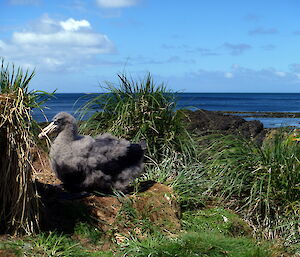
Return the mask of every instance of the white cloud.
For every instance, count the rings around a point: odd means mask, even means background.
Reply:
[[[59,24],[61,25],[64,30],[69,31],[77,31],[81,28],[91,28],[91,27],[90,23],[86,20],[81,20],[77,21],[72,18],[69,18],[69,19],[65,21],[61,21]]]
[[[229,72],[225,72],[224,77],[230,79],[231,77],[232,79],[234,75],[232,74],[234,73]]]
[[[54,46],[71,47],[89,47],[94,48],[95,52],[103,53],[107,53],[111,50],[105,46],[109,43],[109,39],[105,35],[94,33],[82,33],[66,32],[62,31],[64,32],[60,32],[48,34],[25,32],[17,32],[13,33],[12,42],[17,45],[24,46],[35,46],[43,48]]]
[[[128,7],[136,5],[138,1],[136,0],[96,0],[96,4],[97,3],[99,7],[106,8],[117,8]]]
[[[81,67],[85,64],[93,64],[96,60],[97,56],[101,54],[115,53],[115,47],[112,41],[106,35],[92,31],[90,23],[86,20],[76,20],[72,18],[62,21],[57,21],[50,18],[46,15],[41,18],[29,31],[14,32],[9,40],[0,40],[0,55],[9,60],[28,67],[36,67],[43,70],[73,70]]]
[[[286,73],[285,72],[277,71],[276,70],[275,74],[280,77],[285,77],[286,75]]]
[[[183,76],[179,74],[174,74],[162,79],[163,81],[167,81],[174,89],[179,91],[183,90],[182,85],[190,85],[188,91],[189,92],[299,92],[300,88],[300,72],[295,72],[285,71],[285,76],[279,76],[278,73],[282,75],[281,71],[274,68],[260,69],[255,69],[234,65],[229,71],[221,70],[207,70],[201,69],[195,72],[187,73]],[[233,76],[228,75],[232,73]]]

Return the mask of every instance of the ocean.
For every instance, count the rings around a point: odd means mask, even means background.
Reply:
[[[177,109],[189,109],[193,110],[200,109],[204,109],[214,111],[254,112],[291,112],[296,113],[300,112],[300,93],[177,93],[176,96]],[[52,118],[55,114],[61,111],[69,112],[69,113],[74,114],[78,108],[88,100],[81,97],[88,94],[75,93],[58,93],[46,103],[46,109],[44,109],[45,118],[41,112],[37,110],[33,110],[33,117],[40,122],[53,119]],[[247,120],[252,120],[256,119],[261,121],[266,128],[271,128],[285,126],[291,126],[300,127],[300,118],[284,118],[262,117],[243,117]],[[238,114],[243,116],[246,114]]]

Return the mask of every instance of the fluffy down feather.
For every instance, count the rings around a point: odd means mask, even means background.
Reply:
[[[140,175],[144,166],[143,162],[144,152],[143,147],[139,144],[133,144],[124,139],[118,139],[110,134],[99,135],[94,138],[87,136],[79,135],[77,131],[76,119],[72,115],[62,112],[56,115],[51,123],[47,127],[43,129],[39,136],[41,138],[52,132],[57,132],[57,136],[51,145],[50,154],[50,159],[52,167],[58,178],[62,181],[65,188],[70,191],[97,191],[106,193],[111,192],[112,188],[118,190],[125,191],[130,182]]]

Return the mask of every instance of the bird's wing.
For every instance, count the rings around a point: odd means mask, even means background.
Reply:
[[[93,145],[93,147],[89,154],[89,159],[90,165],[100,169],[106,173],[117,173],[130,166],[140,163],[143,157],[143,151],[142,147],[138,144],[132,144],[128,141],[123,139],[119,139],[109,134],[102,134],[104,135],[97,136]]]
[[[110,134],[106,133],[107,134],[100,135],[96,137],[95,138],[95,142],[93,146],[93,151],[100,154],[105,155],[103,156],[109,161],[120,158],[122,156],[126,155],[127,151],[127,149],[130,145],[130,142],[124,139],[119,139],[115,137]]]
[[[77,157],[88,158],[89,153],[92,151],[96,140],[89,136],[80,136],[70,144],[71,149],[73,157]]]

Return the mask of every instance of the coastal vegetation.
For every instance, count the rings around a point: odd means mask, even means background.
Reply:
[[[292,141],[290,131],[276,131],[267,135],[261,145],[240,135],[200,134],[195,135],[187,129],[187,118],[184,112],[176,110],[176,98],[164,85],[156,85],[149,74],[142,81],[129,80],[125,74],[118,75],[119,85],[106,84],[106,94],[100,94],[89,100],[80,110],[83,117],[89,118],[81,123],[81,131],[92,135],[106,132],[138,142],[145,141],[147,145],[147,155],[145,173],[134,182],[134,192],[127,197],[117,192],[105,199],[112,202],[113,209],[119,208],[115,219],[108,228],[99,226],[102,205],[92,201],[83,211],[83,202],[63,201],[65,214],[73,220],[72,229],[67,231],[60,231],[53,229],[39,229],[39,216],[44,214],[39,203],[45,196],[39,196],[34,182],[32,178],[31,149],[37,145],[31,114],[31,108],[40,106],[37,93],[28,91],[28,85],[34,74],[11,70],[2,63],[0,104],[1,108],[0,140],[1,146],[0,209],[1,233],[5,234],[0,239],[0,255],[13,256],[266,256],[289,256],[300,251],[299,244],[299,192],[300,150],[297,142]],[[138,186],[149,181],[163,184],[170,191],[162,193],[162,197],[147,191],[142,193],[138,191]],[[165,201],[169,207],[176,206],[176,222],[173,223],[159,212],[161,201]],[[145,207],[138,209],[141,200],[145,199],[147,208],[153,207],[152,211],[145,211]],[[89,211],[91,206],[100,216],[92,215]],[[15,238],[9,235],[20,235]],[[54,208],[61,205],[49,206]]]
[[[108,83],[100,89],[107,93],[97,94],[84,105],[81,109],[82,118],[87,114],[93,113],[81,127],[82,132],[95,134],[105,132],[109,132],[117,136],[121,136],[136,142],[145,141],[147,147],[148,157],[153,159],[160,158],[165,154],[168,154],[174,151],[178,151],[190,157],[193,155],[194,147],[193,141],[181,120],[183,115],[181,111],[175,112],[176,104],[174,94],[166,88],[164,84],[156,85],[149,73],[142,81],[130,79],[124,74],[118,74],[119,82],[117,85]]]
[[[271,239],[280,237],[285,239],[285,243],[290,243],[297,242],[299,238],[299,201],[300,193],[299,189],[300,169],[300,149],[298,144],[292,141],[288,133],[279,130],[269,137],[265,139],[262,146],[231,136],[218,136],[211,141],[207,148],[203,150],[203,154],[210,157],[205,162],[206,171],[211,180],[210,186],[208,190],[210,194],[226,200],[229,207],[238,210],[250,223],[259,236]]]

